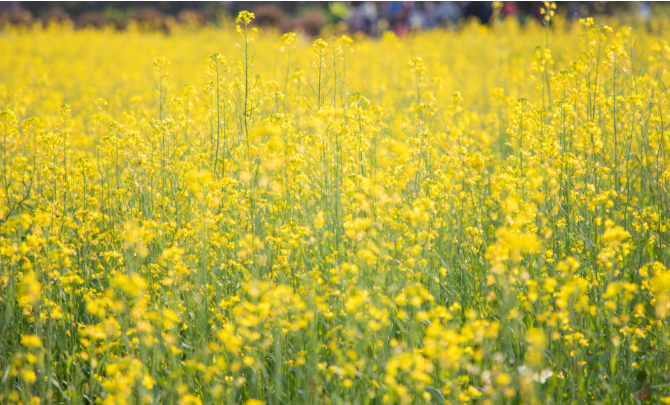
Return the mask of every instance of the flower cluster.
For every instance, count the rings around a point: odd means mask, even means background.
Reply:
[[[432,31],[401,39],[388,32],[378,39],[333,34],[313,42],[299,34],[255,29],[252,13],[244,12],[221,27],[175,28],[169,36],[139,31],[75,30],[68,26],[3,27],[0,44],[0,330],[0,403],[199,404],[317,404],[670,403],[670,212],[668,207],[670,180],[670,46],[660,33],[667,21],[654,19],[639,31],[610,20],[606,26],[590,18],[571,25],[546,2],[543,25],[503,20],[489,26],[468,24],[460,31]]]

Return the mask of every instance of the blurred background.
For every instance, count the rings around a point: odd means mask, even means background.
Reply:
[[[400,37],[413,31],[432,29],[438,27],[450,27],[456,29],[470,19],[477,19],[483,23],[489,23],[492,17],[516,18],[522,25],[531,20],[541,20],[541,2],[472,2],[466,1],[444,2],[299,2],[234,2],[230,1],[208,2],[160,1],[156,2],[140,1],[133,2],[91,1],[39,2],[6,1],[0,3],[0,26],[9,24],[20,25],[47,24],[51,21],[65,22],[69,21],[77,28],[110,26],[121,31],[133,23],[144,29],[169,31],[172,24],[185,24],[194,26],[210,24],[221,24],[242,10],[253,11],[256,16],[255,23],[262,26],[273,27],[283,32],[294,31],[310,36],[316,36],[326,27],[351,33],[362,32],[372,36],[391,29]],[[557,13],[564,15],[568,21],[590,16],[613,16],[623,20],[634,18],[649,21],[652,15],[663,13],[669,8],[666,4],[649,2],[559,2]]]

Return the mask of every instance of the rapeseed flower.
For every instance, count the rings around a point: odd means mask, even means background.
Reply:
[[[540,24],[500,18],[500,3],[494,25],[465,24],[460,31],[436,30],[401,38],[388,31],[379,39],[333,35],[307,42],[301,33],[279,34],[254,26],[254,14],[245,11],[218,27],[178,29],[168,36],[132,27],[123,32],[74,30],[68,24],[3,29],[0,89],[0,304],[3,356],[0,403],[247,403],[542,403],[667,401],[670,276],[668,260],[668,106],[670,47],[661,34],[668,23],[654,16],[648,26],[586,18],[572,25],[547,1]]]

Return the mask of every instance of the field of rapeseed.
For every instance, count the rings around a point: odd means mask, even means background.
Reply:
[[[548,27],[505,20],[486,26],[469,24],[459,31],[431,31],[400,39],[388,32],[378,39],[327,34],[317,40],[253,28],[253,15],[245,12],[222,27],[172,26],[169,35],[132,26],[126,31],[74,29],[69,24],[27,28],[5,27],[0,33],[0,291],[0,404],[461,404],[670,403],[670,286],[669,257],[670,117],[670,45],[664,40],[662,20],[646,25],[586,20],[571,24],[556,16]]]

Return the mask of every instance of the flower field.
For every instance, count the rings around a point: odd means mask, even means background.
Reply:
[[[550,12],[550,25],[499,20],[487,26],[469,22],[460,30],[435,30],[398,38],[391,32],[375,38],[326,33],[316,40],[255,27],[250,12],[217,27],[173,26],[168,35],[132,26],[120,33],[110,29],[74,29],[68,24],[32,28],[6,27],[0,32],[0,128],[2,168],[0,179],[0,404],[617,404],[670,403],[670,194],[670,46],[664,38],[664,19],[647,25],[589,18],[571,23]]]

